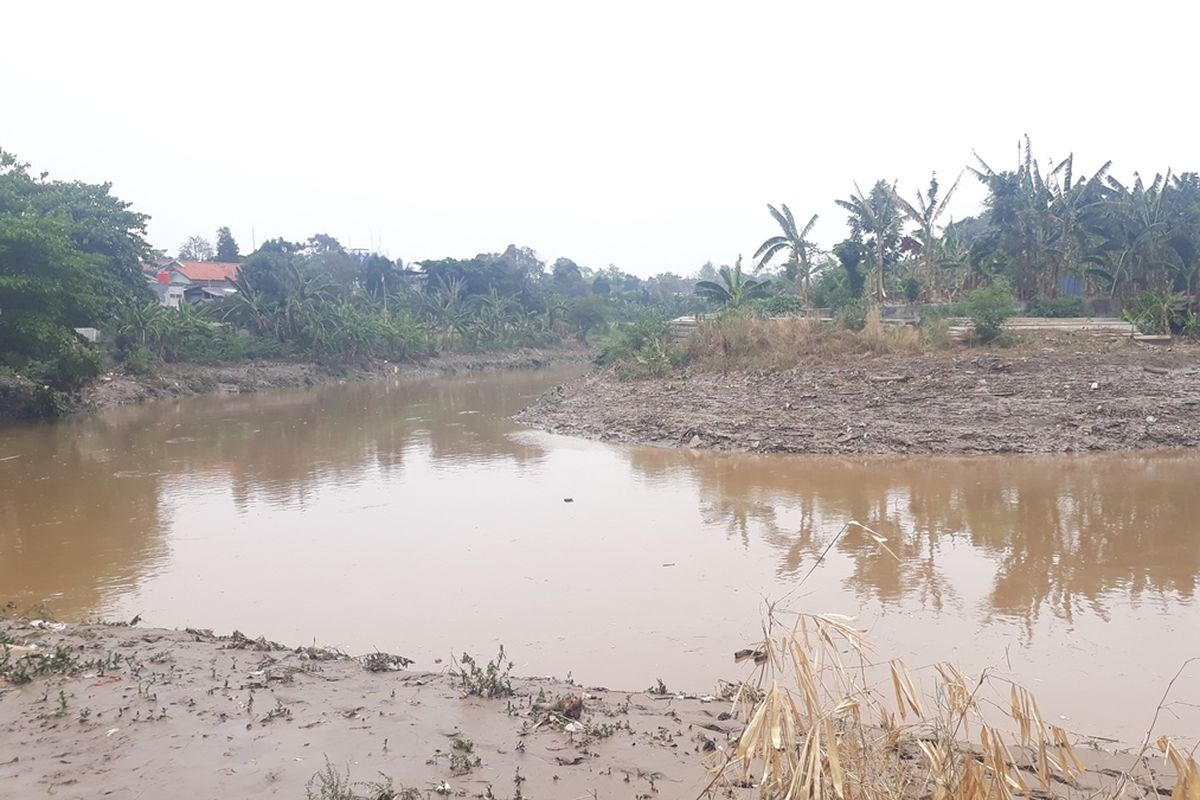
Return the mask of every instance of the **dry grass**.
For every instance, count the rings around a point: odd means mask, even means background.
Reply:
[[[741,369],[775,371],[846,355],[916,354],[928,349],[918,332],[911,327],[884,325],[876,312],[871,312],[863,331],[856,332],[831,323],[797,317],[761,318],[746,314],[732,314],[702,322],[686,344],[688,363],[702,370]]]
[[[732,750],[720,754],[707,795],[732,786],[756,786],[759,798],[807,800],[1009,800],[1016,796],[1045,798],[1067,796],[1110,799],[1170,794],[1171,800],[1200,800],[1200,771],[1193,756],[1163,737],[1156,744],[1175,776],[1173,789],[1157,789],[1151,775],[1086,773],[1066,730],[1047,721],[1030,691],[986,671],[972,682],[950,663],[936,664],[925,677],[932,690],[922,693],[909,670],[900,660],[880,661],[850,618],[831,614],[798,614],[790,625],[774,607],[769,611],[762,644],[747,652],[755,657],[754,675],[734,697],[734,711],[747,725]],[[1135,764],[1151,750],[1148,733]],[[859,525],[886,550],[885,538]]]

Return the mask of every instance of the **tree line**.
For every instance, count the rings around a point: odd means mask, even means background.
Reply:
[[[713,308],[759,303],[772,314],[808,306],[846,308],[857,303],[920,302],[952,305],[974,291],[991,291],[993,300],[1010,292],[1039,314],[1081,314],[1083,297],[1108,297],[1145,328],[1196,331],[1200,270],[1200,178],[1193,171],[1119,180],[1106,162],[1086,176],[1076,170],[1073,155],[1042,167],[1026,137],[1015,166],[998,170],[979,157],[945,188],[934,175],[924,189],[910,193],[883,179],[836,202],[847,215],[847,236],[826,250],[811,240],[818,216],[797,219],[787,205],[767,207],[777,231],[758,247],[748,268],[706,264],[690,277],[667,272],[645,279],[612,267],[594,270],[563,257],[546,264],[528,247],[510,246],[502,252],[408,264],[379,253],[350,250],[323,233],[301,242],[271,239],[243,257],[228,227],[218,230],[214,243],[191,236],[178,253],[184,259],[240,262],[236,294],[201,308],[166,309],[157,305],[142,268],[157,256],[145,239],[147,217],[111,194],[111,185],[52,180],[0,150],[0,369],[58,389],[78,389],[114,358],[134,369],[151,369],[160,361],[302,356],[336,363],[365,358],[410,359],[448,349],[486,349],[541,345],[572,338],[583,341],[612,324],[657,320]],[[948,220],[948,206],[961,181],[974,179],[988,190],[982,210],[959,220]],[[88,344],[73,329],[95,327],[107,333],[107,351]]]
[[[835,201],[847,214],[847,237],[825,250],[811,240],[816,214],[800,226],[787,205],[767,207],[780,232],[764,241],[754,255],[753,279],[761,287],[765,276],[812,305],[837,307],[862,296],[876,303],[891,301],[952,302],[974,289],[998,285],[1010,289],[1017,299],[1049,312],[1082,312],[1082,297],[1104,297],[1132,309],[1133,315],[1172,313],[1171,325],[1181,324],[1197,309],[1200,278],[1200,175],[1165,169],[1148,180],[1137,174],[1124,181],[1111,174],[1111,160],[1087,174],[1077,171],[1073,155],[1043,167],[1025,136],[1015,166],[999,170],[979,156],[945,189],[935,174],[925,189],[905,195],[894,181],[879,180],[865,192],[856,183],[849,197]],[[982,210],[959,220],[946,220],[948,205],[963,178],[978,180],[988,192]],[[728,302],[731,285],[748,280],[732,267],[716,286],[702,286],[700,291]],[[751,294],[765,295],[770,288],[751,288]]]

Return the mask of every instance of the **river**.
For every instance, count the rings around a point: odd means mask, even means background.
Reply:
[[[854,614],[883,658],[902,657],[920,682],[937,661],[952,660],[971,674],[986,668],[1030,686],[1048,717],[1072,731],[1126,743],[1140,739],[1171,677],[1187,658],[1200,655],[1200,496],[1196,453],[1112,454],[1082,457],[856,458],[744,455],[608,445],[526,430],[506,419],[538,394],[580,371],[572,368],[355,384],[236,396],[213,396],[121,408],[59,422],[0,428],[0,601],[69,619],[141,617],[146,625],[238,630],[293,644],[319,643],[356,653],[380,649],[415,658],[417,668],[440,669],[464,651],[486,658],[503,642],[521,674],[571,675],[583,684],[642,689],[662,679],[670,688],[709,692],[717,680],[743,677],[730,654],[759,636],[765,603],[786,596],[791,609]],[[1194,736],[1200,729],[1200,668],[1178,681],[1159,731]],[[888,539],[883,547],[851,521],[862,522]]]

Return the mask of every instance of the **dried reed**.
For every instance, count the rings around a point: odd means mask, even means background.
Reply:
[[[939,663],[930,671],[933,693],[921,694],[908,668],[900,660],[878,661],[863,634],[848,617],[832,614],[796,614],[794,623],[785,625],[783,613],[774,605],[768,610],[761,644],[741,653],[754,655],[754,672],[733,697],[733,713],[747,723],[736,744],[719,755],[707,794],[753,785],[759,798],[795,800],[891,800],[918,798],[934,800],[1009,800],[1015,796],[1114,798],[1152,793],[1142,778],[1126,772],[1104,782],[1080,781],[1086,771],[1065,730],[1046,721],[1032,693],[987,671],[971,682],[951,663]],[[1175,777],[1171,800],[1200,800],[1200,772],[1194,757],[1165,738],[1157,743]],[[864,529],[886,550],[886,538],[858,523],[850,523]],[[1147,743],[1133,761],[1140,765]]]

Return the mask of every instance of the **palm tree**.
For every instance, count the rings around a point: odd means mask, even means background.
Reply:
[[[881,179],[873,187],[869,194],[862,192],[858,184],[854,183],[855,193],[847,200],[836,200],[837,204],[850,212],[849,225],[853,234],[869,237],[867,244],[873,255],[874,264],[870,280],[870,293],[874,302],[879,303],[886,299],[884,284],[884,269],[899,242],[899,235],[903,218],[893,198],[895,194],[894,184],[890,186]]]
[[[814,214],[803,229],[798,229],[792,213],[786,204],[781,205],[782,212],[769,203],[767,208],[782,230],[782,234],[768,238],[760,246],[752,258],[757,262],[756,271],[763,269],[775,254],[782,251],[789,253],[788,266],[788,275],[801,283],[803,294],[807,299],[815,269],[811,256],[815,248],[808,238],[819,216]]]
[[[739,255],[734,267],[722,266],[718,273],[722,282],[702,280],[695,284],[695,294],[722,305],[736,308],[746,301],[765,296],[768,292],[770,285],[769,280],[760,280],[743,275],[741,255]]]
[[[927,286],[931,286],[935,273],[937,232],[936,227],[938,220],[944,213],[961,179],[961,173],[942,198],[938,199],[939,185],[935,173],[931,177],[927,194],[917,191],[915,204],[903,199],[893,189],[891,193],[893,201],[908,219],[917,225],[919,229],[917,236],[921,246],[921,259],[919,271],[923,283]]]

